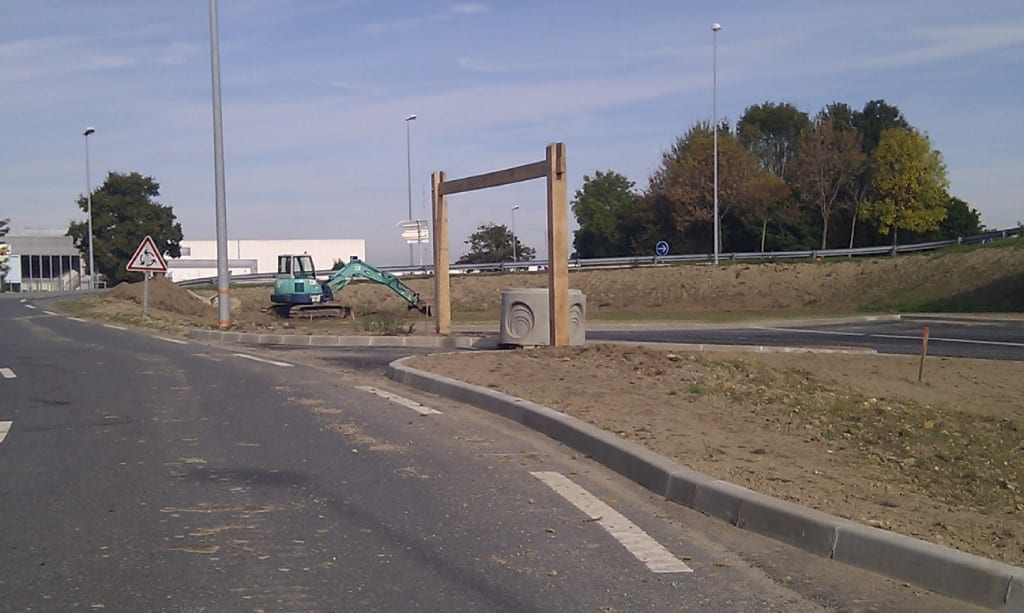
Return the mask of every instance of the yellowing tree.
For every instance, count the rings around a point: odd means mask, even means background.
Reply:
[[[922,232],[935,229],[946,216],[948,177],[940,152],[932,149],[929,139],[915,130],[902,128],[892,128],[883,131],[871,159],[872,180],[871,189],[872,195],[860,210],[860,218],[875,223],[880,233],[891,232],[894,247],[897,243],[899,229]]]

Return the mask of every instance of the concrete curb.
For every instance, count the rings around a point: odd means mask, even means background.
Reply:
[[[252,333],[229,332],[210,330],[194,329],[186,332],[186,337],[197,340],[258,345],[280,345],[304,347],[401,347],[451,350],[456,349],[492,349],[497,347],[496,339],[485,337],[399,336],[342,336]]]
[[[499,392],[405,366],[403,358],[389,364],[389,377],[397,382],[472,405],[530,427],[586,455],[665,498],[727,521],[738,527],[793,545],[810,553],[913,584],[979,606],[1015,610],[1024,603],[1024,569],[854,522],[763,494],[693,471],[667,458],[553,409]]]

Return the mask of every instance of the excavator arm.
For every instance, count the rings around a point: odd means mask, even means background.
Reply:
[[[411,309],[415,309],[426,315],[431,316],[430,306],[423,301],[418,293],[414,291],[392,274],[380,270],[354,257],[348,264],[331,275],[322,285],[327,301],[333,300],[333,294],[339,292],[355,279],[366,279],[386,286],[406,301]]]

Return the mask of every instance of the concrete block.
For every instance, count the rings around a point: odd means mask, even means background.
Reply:
[[[310,336],[310,340],[309,344],[312,346],[337,346],[341,345],[342,341],[341,337],[335,336],[320,335]]]
[[[256,343],[259,344],[271,344],[269,345],[283,344],[284,342],[285,335],[277,334],[261,334],[256,337]]]
[[[840,528],[834,554],[835,560],[898,579],[965,601],[990,608],[997,608],[1006,604],[1007,596],[1013,592],[1013,581],[1020,587],[1024,570],[914,538],[851,522]]]
[[[713,480],[696,486],[693,501],[693,508],[707,514],[724,520],[734,525],[738,524],[741,502],[746,495],[753,493],[751,490],[719,480]]]
[[[667,488],[665,495],[666,499],[686,506],[695,509],[695,497],[697,488],[716,481],[712,477],[677,464],[669,476]]]
[[[806,551],[826,558],[831,557],[840,526],[850,523],[840,518],[774,497],[748,490],[741,500],[737,526],[797,547]]]

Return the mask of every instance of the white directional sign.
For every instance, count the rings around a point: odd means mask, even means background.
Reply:
[[[417,244],[429,242],[429,227],[426,220],[407,220],[399,223],[398,225],[402,230],[402,239],[409,244]]]
[[[129,262],[126,267],[127,271],[150,272],[166,272],[167,266],[155,244],[152,238],[147,235],[142,241]]]

